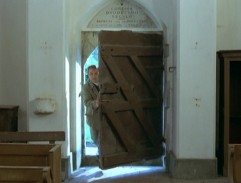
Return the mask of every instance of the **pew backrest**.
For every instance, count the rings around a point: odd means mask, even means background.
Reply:
[[[53,177],[53,183],[60,183],[61,181],[61,146],[57,144],[33,144],[13,143],[0,143],[0,166],[50,166]]]
[[[65,132],[63,131],[36,131],[34,132],[0,132],[0,142],[36,142],[47,141],[51,144],[55,144],[56,141],[65,141]]]
[[[241,176],[240,172],[241,168],[241,145],[236,145],[234,146],[233,161],[233,183],[241,183]]]

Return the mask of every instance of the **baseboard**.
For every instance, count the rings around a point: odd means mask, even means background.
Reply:
[[[203,179],[216,178],[217,176],[217,162],[216,158],[214,159],[177,159],[173,153],[171,151],[167,156],[167,168],[171,176],[175,178],[188,179]]]
[[[66,180],[70,177],[71,173],[71,163],[70,161],[71,157],[69,156],[67,157],[61,158],[61,163],[62,177],[62,181]]]

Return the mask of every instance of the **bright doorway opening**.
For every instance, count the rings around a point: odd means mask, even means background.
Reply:
[[[94,156],[98,155],[98,149],[96,145],[94,143],[91,137],[90,128],[89,124],[88,126],[86,115],[84,118],[85,141],[85,155],[88,156]],[[85,64],[84,67],[84,82],[85,82],[89,79],[88,76],[88,70],[87,70],[90,65],[95,65],[98,69],[99,64],[98,57],[98,47],[96,47],[91,53],[87,59]]]

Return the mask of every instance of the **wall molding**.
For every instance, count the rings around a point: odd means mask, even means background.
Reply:
[[[217,162],[216,158],[214,159],[177,159],[173,152],[171,151],[170,151],[167,156],[167,168],[171,176],[175,178],[188,179],[204,179],[217,178]]]

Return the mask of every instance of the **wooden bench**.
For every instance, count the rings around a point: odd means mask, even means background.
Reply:
[[[0,182],[15,182],[17,183],[22,182],[46,183],[52,183],[51,167],[37,167],[27,166],[29,167],[23,166],[0,166]]]
[[[52,173],[53,179],[53,183],[60,183],[61,181],[61,146],[57,144],[36,144],[14,143],[0,143],[0,166],[24,166],[28,167],[33,166],[38,166],[42,167],[45,166],[50,167]]]
[[[0,142],[36,142],[47,141],[51,144],[55,144],[56,141],[65,141],[65,132],[63,131],[54,131],[40,132],[34,131],[36,132],[0,132]]]
[[[236,145],[234,146],[233,161],[233,182],[236,183],[241,183],[241,176],[240,172],[241,168],[241,145]]]

